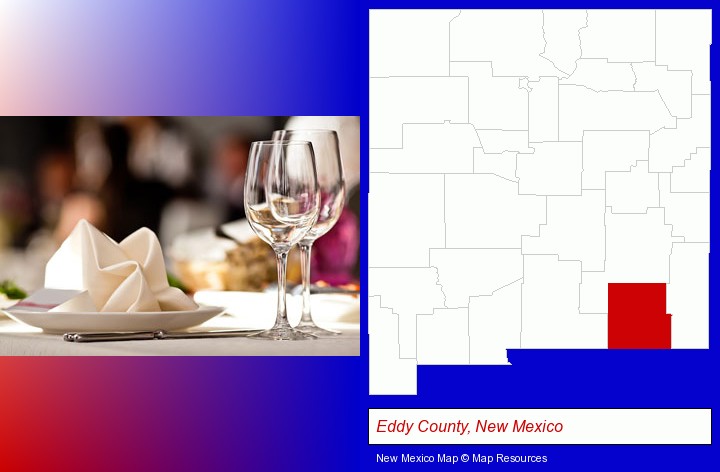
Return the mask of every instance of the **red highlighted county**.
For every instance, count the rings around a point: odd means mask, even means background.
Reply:
[[[671,315],[666,313],[666,283],[608,283],[608,349],[671,349]]]

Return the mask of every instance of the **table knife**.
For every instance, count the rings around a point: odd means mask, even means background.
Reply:
[[[114,341],[168,339],[184,339],[207,338],[240,337],[249,336],[260,332],[263,330],[223,330],[191,332],[169,332],[162,330],[154,331],[118,332],[84,332],[64,333],[63,340],[69,342],[99,342]]]

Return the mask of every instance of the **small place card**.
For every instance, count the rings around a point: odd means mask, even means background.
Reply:
[[[89,297],[87,291],[81,290],[41,289],[34,292],[28,297],[11,307],[12,311],[28,311],[37,312],[60,311],[93,311],[88,309],[88,302],[92,307],[92,302]]]

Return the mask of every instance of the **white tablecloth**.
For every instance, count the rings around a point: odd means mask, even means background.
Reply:
[[[179,339],[82,343],[64,342],[61,335],[46,334],[37,329],[25,326],[0,315],[0,355],[7,356],[145,356],[334,356],[359,356],[359,328],[357,324],[341,323],[329,324],[323,327],[342,331],[341,335],[311,340],[285,342],[247,339],[242,337],[232,338]],[[222,316],[207,323],[203,328],[226,329],[238,327],[231,316]]]

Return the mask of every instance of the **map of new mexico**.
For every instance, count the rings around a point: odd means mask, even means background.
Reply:
[[[369,321],[371,394],[415,394],[417,364],[508,364],[507,349],[708,348],[710,139],[710,77],[711,11],[705,10],[371,10],[370,19]]]

